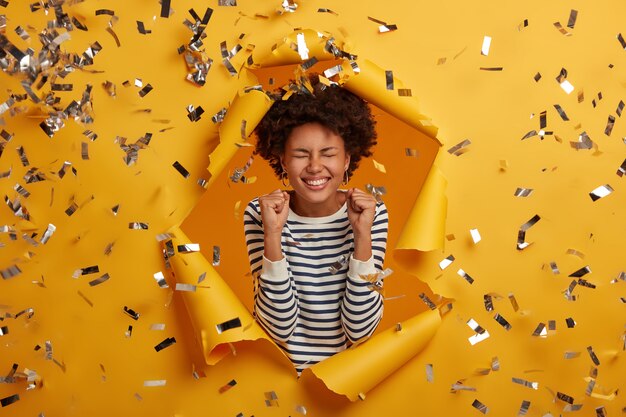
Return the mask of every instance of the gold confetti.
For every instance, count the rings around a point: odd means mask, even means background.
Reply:
[[[386,170],[384,165],[380,163],[375,160],[372,159],[375,169],[383,173],[386,173]]]

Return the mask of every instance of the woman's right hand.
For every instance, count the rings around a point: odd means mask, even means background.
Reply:
[[[264,232],[266,235],[275,234],[280,235],[288,217],[290,196],[288,192],[277,189],[270,193],[259,197],[259,203]]]

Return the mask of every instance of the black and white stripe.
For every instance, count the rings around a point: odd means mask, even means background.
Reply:
[[[263,229],[258,199],[254,199],[247,206],[244,215],[244,228],[251,269],[255,282],[254,313],[259,322],[290,358],[299,372],[323,359],[343,350],[349,345],[371,336],[380,321],[383,311],[382,294],[370,289],[370,283],[361,278],[361,274],[372,274],[382,271],[386,248],[388,228],[388,214],[384,203],[378,203],[372,230],[372,257],[369,261],[363,262],[352,259],[354,240],[345,205],[335,214],[324,217],[307,218],[299,216],[290,210],[288,218],[282,232],[282,249],[284,257],[281,261],[272,262],[263,257],[264,248]],[[348,260],[334,275],[329,268],[338,261],[342,255]]]

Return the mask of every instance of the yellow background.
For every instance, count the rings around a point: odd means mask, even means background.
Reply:
[[[618,116],[611,136],[604,135],[606,122],[624,96],[626,56],[617,39],[626,10],[622,3],[546,2],[419,3],[415,2],[300,2],[296,13],[276,14],[281,2],[239,1],[238,7],[218,7],[216,2],[173,2],[174,15],[160,19],[158,1],[117,2],[87,1],[64,9],[90,27],[88,33],[74,30],[62,49],[80,54],[96,40],[104,47],[90,68],[103,73],[75,72],[56,82],[74,83],[74,91],[57,93],[64,105],[80,97],[86,83],[93,84],[94,124],[83,126],[71,120],[50,140],[38,126],[45,113],[25,100],[14,107],[29,106],[29,111],[13,117],[4,112],[2,129],[14,135],[0,158],[0,173],[12,169],[10,177],[0,179],[0,194],[14,202],[18,183],[32,194],[21,201],[31,214],[31,225],[21,221],[3,204],[0,225],[13,225],[19,234],[16,241],[1,233],[0,270],[16,264],[23,273],[0,283],[0,309],[10,333],[0,337],[0,375],[7,375],[13,363],[38,372],[42,386],[26,391],[27,383],[0,384],[0,399],[18,393],[20,401],[0,409],[0,415],[152,415],[156,416],[237,415],[299,415],[296,406],[306,406],[307,415],[480,415],[471,405],[475,398],[489,407],[489,415],[517,415],[522,399],[532,402],[527,415],[561,414],[566,404],[553,398],[557,391],[572,396],[582,415],[596,415],[595,407],[604,406],[608,415],[619,415],[625,405],[622,395],[609,396],[624,385],[624,281],[611,283],[624,269],[624,178],[615,174],[625,157],[624,126]],[[227,184],[225,172],[207,192],[195,183],[198,178],[208,178],[208,156],[217,143],[217,128],[209,117],[230,103],[241,83],[221,65],[219,43],[225,40],[230,50],[244,32],[243,45],[254,45],[260,55],[297,27],[331,32],[349,50],[394,73],[419,99],[422,111],[433,119],[443,143],[441,166],[448,182],[447,240],[445,250],[428,255],[424,270],[414,271],[429,287],[398,267],[386,282],[386,297],[405,295],[387,302],[382,330],[425,309],[417,294],[455,298],[454,306],[425,350],[355,404],[335,394],[311,376],[297,380],[271,345],[255,342],[237,343],[236,354],[205,370],[205,378],[193,379],[191,366],[198,353],[179,294],[158,287],[152,274],[165,270],[156,235],[180,223],[191,240],[200,244],[208,260],[214,244],[222,248],[222,264],[215,268],[245,304],[250,307],[252,285],[235,206],[279,185],[263,162],[256,158],[247,175],[259,177],[255,184]],[[411,138],[381,134],[375,160],[385,165],[387,174],[374,170],[366,159],[352,185],[362,187],[369,182],[388,188],[392,241],[397,238],[416,193],[415,184],[420,160],[404,156]],[[201,17],[207,5],[215,9],[206,31],[206,54],[215,60],[204,88],[186,82],[187,66],[175,50],[192,36],[182,23],[192,6]],[[21,49],[41,49],[36,35],[52,17],[40,11],[31,13],[27,2],[14,0],[0,12],[7,15],[6,36]],[[125,166],[116,135],[132,143],[147,132],[154,133],[149,146],[140,150],[137,165]],[[598,288],[576,287],[577,302],[562,296],[572,279],[567,276],[587,264],[593,272],[585,277]],[[515,247],[519,227],[537,213],[542,219],[526,233],[531,246],[520,252]],[[592,364],[586,347],[592,346],[600,361],[593,398],[584,394]],[[21,235],[38,232],[38,239],[50,222],[58,229],[46,245],[32,246]],[[465,323],[472,317],[492,335],[474,347],[466,340],[474,333]],[[13,93],[22,94],[19,78],[1,74],[2,103]],[[106,31],[110,16],[93,14],[97,8],[113,9],[120,20],[112,26],[122,43],[120,48]],[[539,130],[539,113],[547,110],[549,136],[520,140],[530,130]],[[155,87],[144,99],[122,82],[137,78]],[[597,146],[597,150],[575,150],[569,145],[585,130]],[[571,8],[579,11],[571,36],[564,36],[552,24],[559,21],[566,27]],[[555,80],[563,66],[576,90],[568,96]],[[22,175],[36,166],[49,180],[26,185]],[[555,319],[557,328],[545,337],[531,336],[537,325]],[[593,203],[588,193],[607,183],[616,191]],[[229,164],[229,170],[245,165],[251,150],[243,147]],[[445,150],[467,138],[471,140],[468,152],[456,157]],[[396,32],[380,34],[370,16],[399,26]],[[206,110],[200,121],[191,123],[184,108],[191,104]],[[97,264],[101,273],[73,279],[74,270]],[[52,341],[53,355],[65,371],[34,347]],[[78,174],[56,175],[65,160],[72,162]],[[117,98],[109,97],[101,85],[106,79],[117,85]],[[7,317],[31,306],[36,311],[32,319]],[[495,312],[484,311],[483,295],[493,292]],[[156,353],[153,346],[172,336],[178,343]],[[508,333],[492,317],[497,311],[513,325]],[[489,56],[479,54],[484,35],[493,39]],[[28,29],[32,41],[22,41],[13,30],[19,25]],[[539,383],[538,391],[512,382],[512,377]],[[177,160],[192,174],[186,180],[171,166]],[[476,370],[488,368],[497,356],[501,368],[484,376]],[[456,261],[438,273],[438,262],[452,253]],[[266,407],[264,393],[273,391],[278,395],[277,405]],[[93,288],[87,282],[107,272],[111,279]],[[24,147],[31,166],[23,167],[15,148]],[[137,322],[122,313],[125,305],[142,314]],[[458,380],[477,391],[449,392]],[[534,188],[530,197],[514,197],[516,187]],[[455,273],[461,267],[476,280],[472,286]],[[149,230],[128,230],[128,222],[147,222]],[[561,104],[571,121],[562,121],[552,105]],[[478,228],[483,240],[474,245],[468,230]],[[89,142],[89,160],[81,160],[81,142]],[[144,387],[145,380],[167,380],[163,387]],[[74,200],[81,207],[69,218],[64,212]],[[238,384],[221,395],[217,390],[234,378]],[[136,20],[143,21],[151,34],[138,34]],[[87,128],[99,134],[93,143],[81,133]],[[513,292],[521,308],[516,313],[507,298]],[[427,382],[425,364],[433,364],[434,381]],[[564,360],[564,351],[581,352],[578,358]],[[479,67],[503,67],[502,72],[480,71]],[[561,274],[553,274],[548,263],[556,261]],[[337,15],[316,12],[319,7],[331,8]],[[568,316],[577,322],[575,329],[565,327]],[[150,330],[154,323],[165,323],[165,330]],[[584,253],[584,257],[566,254],[569,248]],[[114,241],[110,256],[103,252]],[[117,217],[110,210],[119,203]],[[124,336],[130,324],[133,336]]]

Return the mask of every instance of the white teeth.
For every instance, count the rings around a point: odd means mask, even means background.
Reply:
[[[306,180],[305,182],[309,185],[316,186],[324,184],[328,181],[327,177],[326,179],[321,179],[312,181]]]

